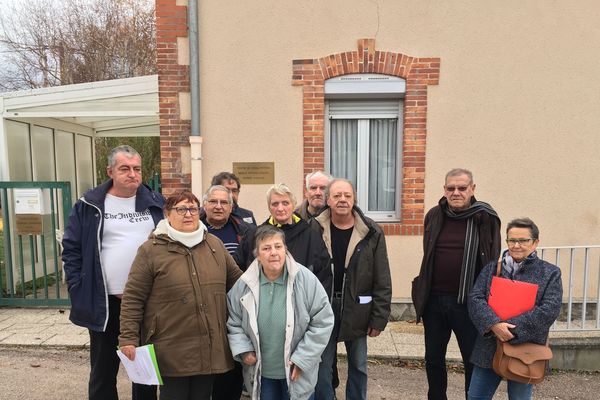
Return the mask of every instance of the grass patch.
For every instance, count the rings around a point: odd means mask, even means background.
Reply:
[[[21,298],[25,298],[33,295],[34,292],[33,287],[33,281],[28,281],[23,285],[19,282],[16,286],[16,291],[15,296]],[[48,287],[53,286],[56,282],[56,278],[54,273],[47,275],[45,279],[42,277],[36,279],[35,282],[36,291],[43,296],[44,285],[46,278],[46,283]]]

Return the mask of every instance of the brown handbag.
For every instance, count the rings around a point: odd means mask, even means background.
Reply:
[[[493,370],[500,376],[508,380],[529,384],[536,384],[543,381],[547,371],[549,361],[553,355],[551,350],[547,343],[543,345],[531,343],[513,344],[502,342],[497,339],[497,347],[493,361]],[[497,275],[500,275],[501,264],[499,262]]]
[[[548,363],[552,356],[552,351],[548,345],[542,345],[531,343],[525,343],[514,345],[497,340],[497,347],[493,361],[493,369],[496,374],[508,380],[529,384],[536,384],[543,381],[548,367]]]

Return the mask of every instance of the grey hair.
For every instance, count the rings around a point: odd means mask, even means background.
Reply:
[[[231,191],[227,188],[221,185],[211,185],[204,194],[203,197],[203,203],[206,203],[214,191],[222,191],[227,193],[227,198],[230,205],[234,204],[233,203],[233,199]]]
[[[254,237],[255,241],[255,247],[253,251],[254,256],[257,257],[259,249],[261,243],[268,239],[272,237],[280,237],[285,246],[285,233],[280,229],[270,224],[265,224],[260,226],[256,229]]]
[[[295,196],[291,190],[287,185],[282,183],[272,185],[266,192],[267,203],[268,207],[270,205],[271,197],[273,193],[283,196],[288,196],[294,208],[296,207],[297,201]]]
[[[350,180],[343,178],[333,178],[329,183],[325,191],[325,198],[328,199],[330,194],[331,186],[336,183],[339,182],[345,182],[349,184],[351,186],[353,194],[355,205],[357,201],[357,195],[356,190],[354,185]]]
[[[539,240],[539,229],[535,223],[529,218],[524,217],[522,218],[518,218],[511,220],[507,225],[506,232],[508,235],[508,231],[513,228],[522,228],[529,229],[532,239]]]
[[[116,163],[116,154],[125,154],[127,158],[131,158],[137,156],[141,159],[141,155],[132,147],[128,145],[121,145],[112,149],[109,153],[107,159],[107,167],[114,167]]]
[[[447,182],[448,178],[451,177],[463,175],[467,175],[471,184],[473,184],[473,175],[471,171],[463,168],[455,168],[449,171],[448,171],[445,177],[445,182]]]
[[[320,176],[327,178],[329,184],[333,179],[333,176],[328,173],[327,173],[323,171],[319,170],[308,174],[305,177],[305,182],[306,190],[309,190],[309,182],[312,178],[317,177],[322,177]]]

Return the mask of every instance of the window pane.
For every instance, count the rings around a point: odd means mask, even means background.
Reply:
[[[82,193],[77,191],[74,152],[74,135],[75,134],[63,131],[55,131],[56,164],[57,171],[56,175],[57,181],[69,181],[71,184],[72,199],[73,203]]]
[[[346,178],[351,181],[355,186],[357,183],[357,152],[358,130],[358,120],[350,120],[339,119],[335,120],[331,120],[331,159],[330,164],[331,174],[336,177]]]
[[[53,130],[49,128],[37,126],[32,126],[32,150],[34,169],[34,175],[33,179],[36,181],[55,181],[55,176],[54,142],[53,134]]]
[[[368,201],[369,207],[369,211],[395,211],[396,187],[396,174],[397,136],[396,132],[397,128],[397,120],[393,119],[374,119],[370,121],[370,129],[369,146],[370,150],[369,159],[369,197]]]
[[[75,139],[76,151],[76,159],[78,186],[79,192],[83,192],[93,187],[94,172],[93,169],[92,138],[90,137],[80,135],[76,135]]]
[[[28,124],[11,121],[6,121],[6,132],[7,150],[9,165],[9,179],[12,181],[28,181],[32,180],[29,126]]]

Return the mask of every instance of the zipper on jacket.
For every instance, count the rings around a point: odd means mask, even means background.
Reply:
[[[103,332],[107,331],[106,330],[109,318],[109,303],[108,299],[107,286],[106,282],[107,280],[104,269],[102,265],[101,253],[102,245],[101,237],[100,233],[103,229],[103,225],[104,217],[103,213],[99,207],[92,203],[87,201],[82,195],[81,201],[97,210],[98,214],[96,216],[99,218],[98,227],[96,234],[96,239],[97,243],[96,250],[99,263],[103,280],[105,303],[106,311],[106,315],[103,327]]]
[[[208,322],[206,319],[206,304],[202,303],[200,305],[196,299],[195,305],[197,312],[198,318],[203,324],[208,337],[211,344],[213,340],[210,330]],[[193,280],[194,278],[199,286],[199,276],[191,249],[184,247],[189,257],[192,268],[191,275]],[[197,292],[196,287],[192,282],[192,287],[196,298],[202,300],[203,302],[201,294]],[[209,369],[211,369],[212,361],[211,359],[208,360]],[[210,348],[208,352],[210,358],[211,353]],[[207,241],[202,241],[205,243]]]

